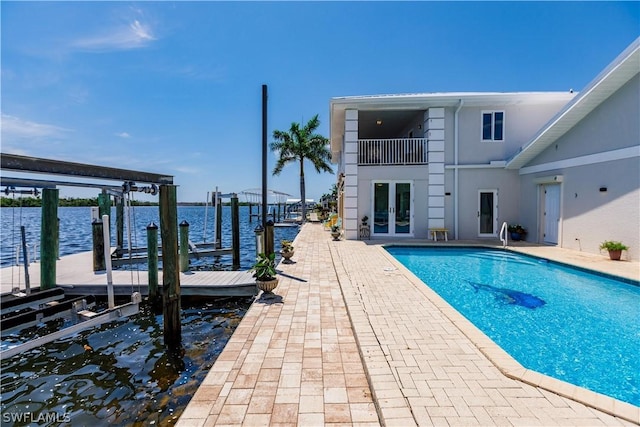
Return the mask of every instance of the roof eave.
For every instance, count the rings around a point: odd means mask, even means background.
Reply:
[[[640,38],[638,38],[613,61],[572,100],[562,109],[526,144],[522,148],[514,157],[507,162],[506,169],[518,169],[524,166],[561,137],[608,98],[636,75],[640,70]]]

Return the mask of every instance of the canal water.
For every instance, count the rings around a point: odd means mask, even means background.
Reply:
[[[182,309],[182,350],[177,355],[167,351],[163,343],[162,315],[157,315],[147,306],[143,306],[139,314],[129,319],[110,323],[34,349],[1,362],[0,425],[77,426],[132,426],[171,425],[175,423],[231,336],[251,303],[251,298],[233,298],[221,302],[203,303]],[[50,324],[36,326],[26,333],[36,335],[56,326]]]
[[[139,314],[128,319],[109,323],[0,361],[0,425],[42,425],[46,426],[69,425],[107,425],[130,426],[171,425],[175,423],[229,339],[252,302],[252,298],[228,298],[202,302],[182,303],[182,349],[177,354],[167,351],[163,342],[163,317],[143,304]],[[3,267],[15,264],[15,247],[20,244],[20,224],[25,226],[28,246],[36,250],[40,237],[40,208],[1,208],[0,212],[1,234],[1,261]],[[59,208],[60,228],[60,256],[92,250],[91,210],[87,207]],[[205,207],[178,207],[178,222],[185,220],[190,224],[190,240],[195,243],[213,241],[214,218],[211,207],[205,214]],[[250,222],[248,207],[240,206],[241,270],[249,269],[255,259],[255,243],[254,230],[258,223],[256,219]],[[146,246],[146,227],[151,222],[159,223],[158,207],[134,207],[130,213],[133,247]],[[36,326],[18,335],[2,335],[2,345],[23,341],[26,336],[41,336],[60,327],[60,321]],[[231,270],[231,256],[223,256],[216,259],[210,257],[192,261],[192,269]],[[229,207],[223,207],[222,247],[231,247],[231,215]],[[279,249],[281,239],[293,240],[298,232],[298,227],[276,227],[274,231],[275,249]],[[112,210],[112,231],[115,225],[115,210]]]
[[[16,250],[21,244],[20,225],[24,225],[29,254],[37,256],[40,239],[41,208],[0,208],[0,263],[2,267],[15,265]],[[91,207],[62,207],[57,210],[60,221],[60,256],[92,250]],[[210,206],[208,210],[201,206],[178,206],[178,223],[185,221],[190,224],[189,231],[190,240],[194,243],[214,242],[214,211]],[[146,206],[142,207],[132,207],[129,213],[131,232],[132,247],[146,247],[147,238],[146,227],[152,222],[159,226],[159,210],[157,206]],[[255,262],[255,237],[254,230],[258,224],[257,218],[249,219],[249,206],[239,206],[240,225],[240,244],[241,269],[248,269]],[[231,255],[217,259],[205,258],[191,260],[193,266],[200,268],[231,269]],[[229,206],[223,206],[222,221],[222,247],[231,247],[231,210]],[[279,243],[282,239],[293,240],[298,232],[298,227],[274,227],[275,250],[279,251]],[[115,248],[115,208],[112,208],[111,223],[111,245]],[[127,245],[127,226],[125,222],[125,248]]]

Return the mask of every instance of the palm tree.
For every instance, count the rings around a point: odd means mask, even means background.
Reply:
[[[323,172],[327,172],[334,173],[329,163],[331,157],[331,153],[328,147],[329,140],[321,135],[315,133],[320,124],[317,114],[302,127],[299,123],[293,122],[290,127],[289,131],[274,130],[273,135],[275,141],[270,144],[271,150],[279,152],[279,157],[273,171],[273,175],[279,175],[286,164],[298,161],[300,168],[300,189],[302,208],[302,219],[306,221],[306,203],[304,169],[304,161],[309,160],[313,165],[318,173]]]

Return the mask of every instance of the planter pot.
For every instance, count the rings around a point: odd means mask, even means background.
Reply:
[[[332,239],[336,241],[340,240],[340,238],[341,232],[339,231],[333,231],[332,230],[331,235],[334,238]]]
[[[516,241],[524,241],[526,238],[526,234],[515,232],[510,232],[510,236],[511,240]]]
[[[270,293],[277,287],[278,283],[278,278],[273,279],[268,281],[256,280],[256,283],[257,287],[265,293]]]
[[[622,252],[622,250],[609,250],[608,252],[611,260],[620,260]]]
[[[290,251],[284,252],[285,251],[280,251],[281,257],[285,260],[282,262],[286,263],[290,263],[293,261],[290,261],[290,260],[294,254],[294,251]]]

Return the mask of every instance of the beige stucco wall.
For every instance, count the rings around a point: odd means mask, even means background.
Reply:
[[[367,166],[358,168],[358,207],[359,219],[366,214],[369,218],[373,218],[372,205],[372,183],[374,180],[381,181],[387,181],[400,180],[413,181],[414,237],[419,238],[427,238],[427,204],[428,182],[428,170],[426,165],[421,166]]]
[[[565,102],[549,102],[543,105],[531,105],[523,104],[502,106],[464,107],[459,111],[459,160],[460,164],[483,164],[492,161],[509,159],[518,151],[520,147],[527,143],[546,122],[564,106]],[[504,141],[498,142],[483,142],[481,138],[482,118],[481,111],[493,111],[491,110],[505,111],[505,120]],[[453,147],[449,144],[448,149],[447,163],[453,162]]]
[[[598,153],[638,145],[640,140],[640,75],[636,74],[636,76],[624,85],[616,92],[571,129],[526,166],[532,166],[574,157]]]
[[[458,172],[460,177],[459,212],[459,239],[478,239],[478,202],[480,190],[498,190],[497,234],[501,225],[505,220],[509,223],[524,222],[520,219],[518,206],[520,195],[519,177],[516,171],[501,169],[462,169]]]
[[[543,222],[540,188],[536,181],[539,177],[561,176],[561,221],[558,245],[570,249],[592,253],[599,253],[599,244],[605,240],[619,240],[631,248],[622,256],[638,261],[640,254],[640,156],[640,121],[640,77],[637,75],[531,162],[523,168],[523,173],[535,165],[536,172],[521,175],[521,199],[520,214],[525,222],[535,225],[535,233],[530,233],[529,240],[541,242]],[[601,161],[606,153],[622,149],[636,153],[617,160]],[[563,167],[563,161],[567,160],[578,161],[578,165]],[[602,187],[606,187],[607,191],[598,191]],[[590,155],[585,160],[579,157]]]

